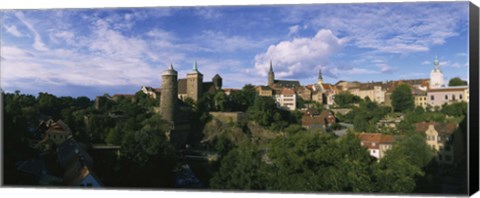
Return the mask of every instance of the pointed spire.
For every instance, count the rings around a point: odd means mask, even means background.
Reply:
[[[169,70],[175,70],[173,68],[173,64],[171,63],[169,67]]]
[[[434,62],[435,69],[438,69],[439,65],[438,56],[436,56]]]
[[[193,70],[196,71],[198,70],[197,66],[197,62],[195,59],[193,66]]]
[[[270,68],[269,72],[273,72],[272,60],[270,60]]]
[[[319,69],[318,80],[323,80],[322,72],[321,68]]]

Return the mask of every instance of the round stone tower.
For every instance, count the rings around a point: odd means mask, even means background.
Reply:
[[[165,70],[162,74],[161,100],[160,101],[160,112],[163,118],[173,123],[174,123],[175,113],[177,105],[177,95],[178,90],[177,85],[178,87],[177,77],[177,73],[178,72],[173,69],[173,65],[171,64],[168,70]]]

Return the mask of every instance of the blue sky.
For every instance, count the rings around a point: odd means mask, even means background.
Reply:
[[[217,73],[222,76],[224,88],[238,88],[248,83],[258,85],[266,83],[269,61],[273,61],[276,78],[300,80],[303,85],[315,83],[318,69],[322,68],[325,82],[334,83],[340,80],[369,81],[428,78],[434,58],[438,56],[447,81],[455,76],[468,80],[468,2],[447,2],[443,3],[333,4],[275,6],[231,6],[98,9],[3,10],[1,29],[1,88],[8,92],[16,90],[35,95],[39,92],[47,92],[62,96],[87,96],[92,98],[97,95],[121,93],[135,93],[142,85],[161,87],[161,73],[171,62],[179,73],[179,78],[184,78],[195,60],[205,79],[209,80]]]

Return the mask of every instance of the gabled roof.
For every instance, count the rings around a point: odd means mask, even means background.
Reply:
[[[294,90],[286,88],[284,88],[283,90],[282,88],[281,94],[284,95],[295,95],[295,94]]]
[[[287,87],[291,88],[300,86],[300,82],[299,81],[287,80],[275,80],[274,82],[275,86],[283,87]]]
[[[367,147],[369,149],[378,149],[380,144],[391,144],[395,141],[395,137],[392,135],[387,135],[379,133],[359,133],[361,134],[356,134],[356,135],[360,140],[363,144],[363,146]]]
[[[214,84],[212,83],[214,82],[204,82],[202,86],[203,92],[203,93],[207,93],[214,94],[216,92],[216,88]]]
[[[422,132],[423,133],[428,129],[430,125],[433,125],[435,130],[441,135],[446,135],[453,134],[458,127],[458,125],[454,123],[447,123],[429,122],[419,122],[421,123],[416,123],[416,129],[414,129],[418,132]]]

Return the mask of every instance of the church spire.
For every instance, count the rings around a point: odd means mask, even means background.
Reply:
[[[270,72],[274,73],[273,72],[272,60],[270,60],[270,68],[269,72]]]
[[[436,56],[434,61],[434,65],[436,70],[439,70],[439,65],[438,56]]]
[[[323,77],[321,68],[319,69],[318,80],[323,80]]]
[[[197,61],[195,60],[193,65],[193,69],[194,71],[198,71],[197,65]]]
[[[275,80],[273,69],[272,59],[271,61],[270,59],[270,70],[268,74],[268,83],[266,83],[270,86],[274,84]]]

